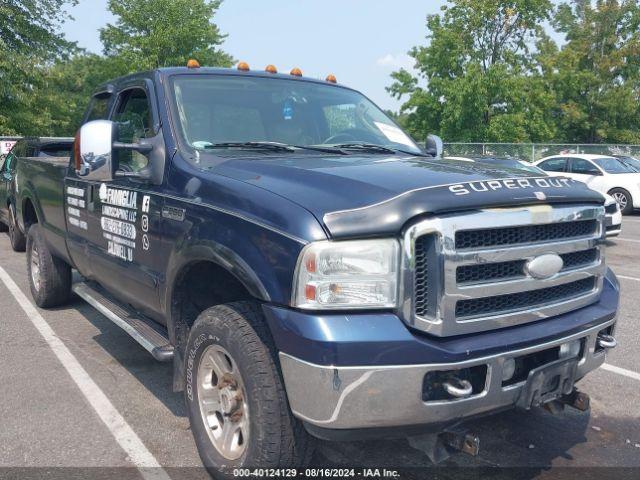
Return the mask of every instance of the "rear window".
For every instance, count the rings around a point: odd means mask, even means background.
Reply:
[[[72,148],[72,144],[55,144],[53,145],[46,145],[41,147],[38,156],[41,157],[69,157],[71,153]]]
[[[595,163],[608,173],[612,174],[638,173],[635,169],[618,159],[613,157],[604,157],[593,160]]]

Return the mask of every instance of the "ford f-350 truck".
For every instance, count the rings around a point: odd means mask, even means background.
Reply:
[[[604,262],[603,197],[576,180],[542,177],[519,169],[441,160],[442,141],[431,135],[423,149],[366,97],[328,77],[326,81],[268,71],[256,73],[242,63],[239,69],[179,68],[161,69],[117,79],[99,88],[91,99],[68,166],[37,158],[18,161],[17,220],[28,239],[27,262],[32,295],[41,308],[65,304],[73,291],[130,334],[159,361],[173,361],[175,391],[184,391],[191,426],[203,463],[214,476],[232,475],[233,468],[303,465],[309,458],[314,438],[341,439],[440,431],[469,418],[508,409],[567,403],[585,407],[585,398],[575,390],[575,383],[604,362],[606,350],[615,346],[614,331],[619,295],[618,281]],[[84,279],[72,284],[72,268]]]

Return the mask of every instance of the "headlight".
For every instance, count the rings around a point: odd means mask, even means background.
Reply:
[[[325,241],[313,243],[305,247],[298,260],[294,282],[293,305],[298,308],[311,309],[391,308],[396,307],[399,271],[399,243],[391,238],[382,240],[338,241]]]

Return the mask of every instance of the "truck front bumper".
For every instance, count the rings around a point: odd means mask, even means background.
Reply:
[[[604,363],[605,351],[597,348],[597,334],[614,324],[613,320],[605,324],[555,341],[465,362],[416,365],[394,365],[374,367],[335,367],[312,364],[281,352],[280,359],[290,405],[295,416],[311,425],[325,429],[353,429],[395,427],[446,423],[515,406],[525,385],[525,381],[503,386],[503,367],[505,360],[556,348],[574,340],[582,340],[582,346],[576,373],[577,380]],[[423,384],[429,372],[458,371],[478,366],[486,366],[484,388],[466,398],[426,401],[423,396]]]
[[[608,270],[600,299],[592,305],[551,318],[519,326],[474,334],[451,337],[435,337],[412,331],[393,313],[316,314],[265,304],[263,309],[277,348],[289,402],[294,415],[327,438],[344,438],[347,432],[397,429],[414,430],[406,427],[426,427],[450,424],[464,419],[514,407],[526,387],[528,371],[555,361],[560,355],[560,346],[578,340],[580,347],[572,380],[578,380],[604,362],[606,349],[598,339],[599,334],[613,334],[619,300],[619,285],[613,273]],[[452,373],[456,376],[461,372],[475,372],[473,394],[463,398],[433,394],[433,379],[441,379]],[[503,383],[503,369],[514,358],[520,374]]]

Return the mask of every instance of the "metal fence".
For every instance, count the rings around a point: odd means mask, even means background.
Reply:
[[[452,156],[462,156],[485,155],[516,158],[532,162],[551,155],[575,153],[590,154],[616,154],[640,157],[640,145],[604,144],[552,144],[530,143],[445,143],[444,148],[445,155]]]

